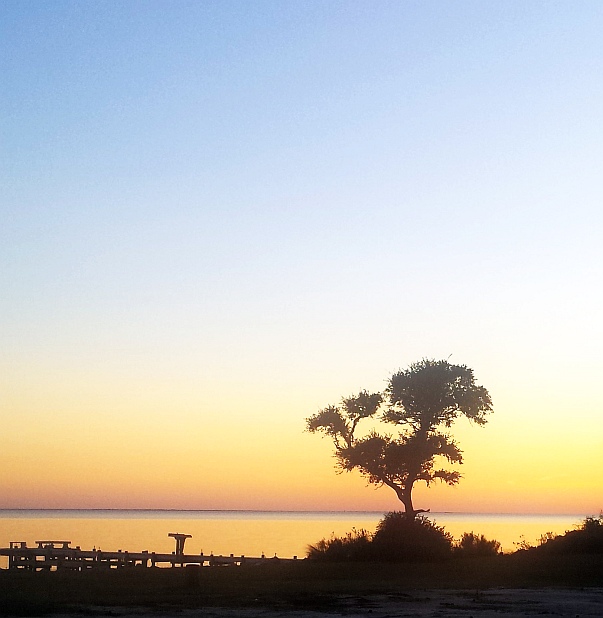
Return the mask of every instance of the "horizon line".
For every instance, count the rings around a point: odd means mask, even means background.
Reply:
[[[89,507],[0,507],[0,512],[15,511],[39,511],[46,512],[77,511],[100,512],[162,512],[171,513],[184,512],[207,513],[328,513],[360,513],[383,514],[397,510],[344,509],[206,509],[184,508],[171,508]],[[556,513],[546,512],[488,511],[434,511],[426,512],[426,515],[432,514],[487,515],[529,515],[540,516],[544,515],[551,516],[583,516],[583,513],[571,512]]]

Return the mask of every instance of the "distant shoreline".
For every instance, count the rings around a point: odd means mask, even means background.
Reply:
[[[0,515],[7,513],[24,513],[28,512],[55,513],[77,512],[96,513],[113,513],[117,512],[138,513],[211,513],[273,514],[353,514],[381,515],[389,511],[383,510],[292,510],[286,509],[282,510],[268,509],[176,509],[154,508],[0,508]],[[425,513],[429,517],[440,515],[470,516],[474,515],[481,516],[558,517],[575,517],[580,518],[597,513],[570,513],[528,512],[484,511],[434,511]]]

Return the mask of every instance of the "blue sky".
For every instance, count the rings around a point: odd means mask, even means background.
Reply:
[[[38,439],[58,424],[85,433],[90,414],[112,447],[114,422],[129,420],[143,435],[147,421],[155,427],[151,442],[170,432],[168,420],[199,426],[199,433],[225,445],[235,420],[253,434],[259,420],[284,444],[316,409],[362,388],[380,389],[389,373],[423,357],[446,358],[472,366],[494,398],[502,441],[520,424],[531,441],[544,425],[562,432],[570,415],[584,428],[575,443],[594,440],[592,466],[603,435],[600,418],[601,280],[603,52],[603,6],[597,2],[7,2],[0,9],[0,217],[0,330],[1,396],[9,431],[25,428],[29,439]],[[10,452],[12,470],[25,471],[31,463]]]

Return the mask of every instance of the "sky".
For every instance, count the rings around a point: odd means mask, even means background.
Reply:
[[[603,5],[597,1],[282,1],[4,1],[0,10],[0,508],[103,508],[387,510],[401,508],[391,489],[369,487],[359,474],[337,474],[329,440],[304,432],[304,418],[361,390],[380,391],[394,372],[426,357],[468,365],[493,397],[494,411],[484,428],[459,421],[452,430],[465,454],[459,486],[416,487],[415,506],[440,511],[564,513],[597,514],[603,507],[603,326],[603,207]]]

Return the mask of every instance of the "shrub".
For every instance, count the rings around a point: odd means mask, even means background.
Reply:
[[[459,542],[453,547],[454,554],[460,557],[485,557],[497,555],[501,553],[501,544],[496,540],[487,540],[484,535],[478,535],[472,532],[463,534]]]
[[[577,554],[581,553],[590,554],[603,554],[603,514],[598,517],[586,517],[576,530],[568,531],[563,535],[556,536],[548,534],[541,536],[540,546],[534,549],[554,554]]]
[[[420,516],[412,520],[408,519],[404,513],[395,511],[386,514],[379,523],[372,544],[371,549],[374,559],[399,562],[432,561],[450,556],[453,541],[452,536],[439,526],[425,517]]]
[[[370,533],[363,529],[358,530],[354,529],[341,537],[337,537],[333,533],[329,539],[323,539],[319,541],[314,545],[308,545],[307,552],[307,557],[311,559],[336,562],[341,561],[353,561],[367,559],[372,538]]]
[[[517,551],[527,551],[533,548],[532,544],[528,541],[526,539],[524,535],[520,535],[520,540],[512,543],[517,547]]]
[[[594,517],[586,517],[583,521],[579,528],[586,536],[593,537],[597,537],[603,534],[603,513],[601,513],[598,518]]]
[[[556,534],[550,531],[548,531],[539,537],[538,542],[538,546],[542,546],[553,540],[559,536],[559,535]]]
[[[411,521],[402,512],[390,512],[378,523],[376,533],[372,535],[365,530],[354,530],[342,537],[332,536],[328,539],[323,539],[314,545],[308,545],[307,555],[310,559],[330,561],[414,562],[435,560],[451,556],[452,536],[439,526],[424,517],[419,517]]]

